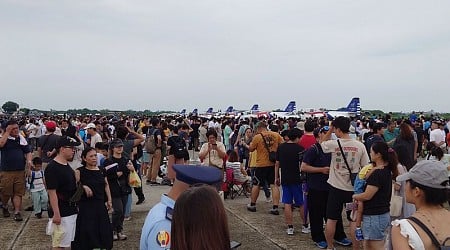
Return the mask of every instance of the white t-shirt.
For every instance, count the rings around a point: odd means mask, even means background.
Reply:
[[[95,144],[98,142],[102,142],[103,141],[101,137],[98,133],[97,134],[96,132],[94,136],[91,136],[90,146],[93,148],[95,148]]]
[[[38,130],[35,124],[31,123],[30,123],[28,124],[27,124],[25,128],[29,132],[29,136],[27,137],[32,138],[36,138],[36,133],[37,135]]]
[[[435,129],[430,132],[430,142],[437,142],[435,143],[445,142],[445,132],[443,130],[439,129]],[[445,147],[445,143],[444,143],[442,147]]]
[[[31,193],[32,192],[35,192],[40,191],[45,189],[44,180],[44,171],[40,170],[42,171],[32,171],[32,175],[35,175],[33,181],[32,178],[32,176],[30,176],[30,181],[32,180],[32,185],[29,185],[33,187],[34,188],[30,188]]]
[[[353,191],[354,189],[351,184],[349,171],[343,158],[338,144],[337,140],[329,140],[321,143],[324,153],[332,153],[328,183],[332,186],[338,189],[346,191]],[[360,142],[356,140],[350,139],[339,139],[352,173],[358,173],[361,168],[369,163],[369,158],[365,146]]]
[[[219,156],[217,151],[215,150],[211,150],[210,152],[206,154],[205,158],[203,161],[202,165],[209,166],[211,166],[210,162],[210,160],[212,164],[220,168],[224,167],[223,166],[223,159]],[[199,154],[202,154],[208,151],[208,143],[204,143],[201,148]],[[218,141],[217,142],[217,148],[225,152],[225,147],[223,143]]]

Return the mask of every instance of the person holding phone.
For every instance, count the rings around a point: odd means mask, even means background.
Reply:
[[[226,154],[225,147],[223,143],[219,141],[217,141],[217,132],[213,129],[209,129],[206,135],[208,139],[208,143],[203,144],[201,148],[199,153],[199,157],[202,162],[202,165],[209,166],[213,166],[222,169],[223,167],[223,159],[225,158]]]

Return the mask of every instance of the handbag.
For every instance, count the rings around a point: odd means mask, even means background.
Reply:
[[[398,217],[401,215],[402,209],[402,203],[403,199],[401,196],[395,195],[395,186],[396,185],[392,184],[392,191],[390,203],[390,216],[393,217]]]
[[[276,162],[276,157],[277,155],[275,151],[270,151],[269,145],[267,143],[263,135],[262,134],[261,132],[260,134],[262,138],[266,149],[267,149],[269,156],[269,161],[274,162]]]
[[[82,184],[80,183],[82,182],[78,182],[76,191],[69,200],[69,203],[73,205],[80,201],[81,198],[84,193],[84,189]]]
[[[354,186],[355,180],[358,173],[352,173],[348,163],[345,155],[341,145],[340,142],[340,140],[337,140],[342,156],[346,165],[347,170],[348,168],[349,174],[349,175],[352,186]]]
[[[139,176],[136,171],[131,171],[129,177],[129,185],[134,188],[138,188],[141,187],[141,178],[140,180]]]

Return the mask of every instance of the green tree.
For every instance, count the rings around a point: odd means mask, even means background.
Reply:
[[[7,113],[11,114],[15,112],[19,109],[19,104],[16,103],[11,101],[8,101],[2,105],[2,109]]]

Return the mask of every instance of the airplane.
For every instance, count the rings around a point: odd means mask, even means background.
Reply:
[[[246,119],[253,118],[255,119],[259,117],[264,116],[269,117],[268,112],[264,111],[260,111],[259,109],[259,105],[258,104],[254,104],[249,111],[244,111],[240,113],[239,119],[243,120]]]
[[[212,116],[213,118],[214,113],[213,112],[213,108],[211,107],[209,108],[208,108],[206,112],[202,114],[198,114],[199,117],[210,119]]]
[[[236,115],[236,110],[232,107],[234,106],[230,106],[224,111],[226,112],[222,112],[220,111],[214,114],[213,116],[218,118],[227,117],[235,117]]]
[[[279,111],[274,111],[269,114],[272,116],[278,118],[288,119],[291,118],[300,118],[296,111],[296,102],[294,101],[290,101],[284,111],[278,112]]]
[[[354,97],[350,102],[346,108],[342,108],[335,110],[327,110],[323,109],[317,110],[316,111],[312,110],[308,112],[305,112],[305,116],[306,118],[313,117],[321,117],[325,116],[330,119],[332,119],[339,116],[350,117],[356,117],[361,115],[360,98],[358,97]]]

